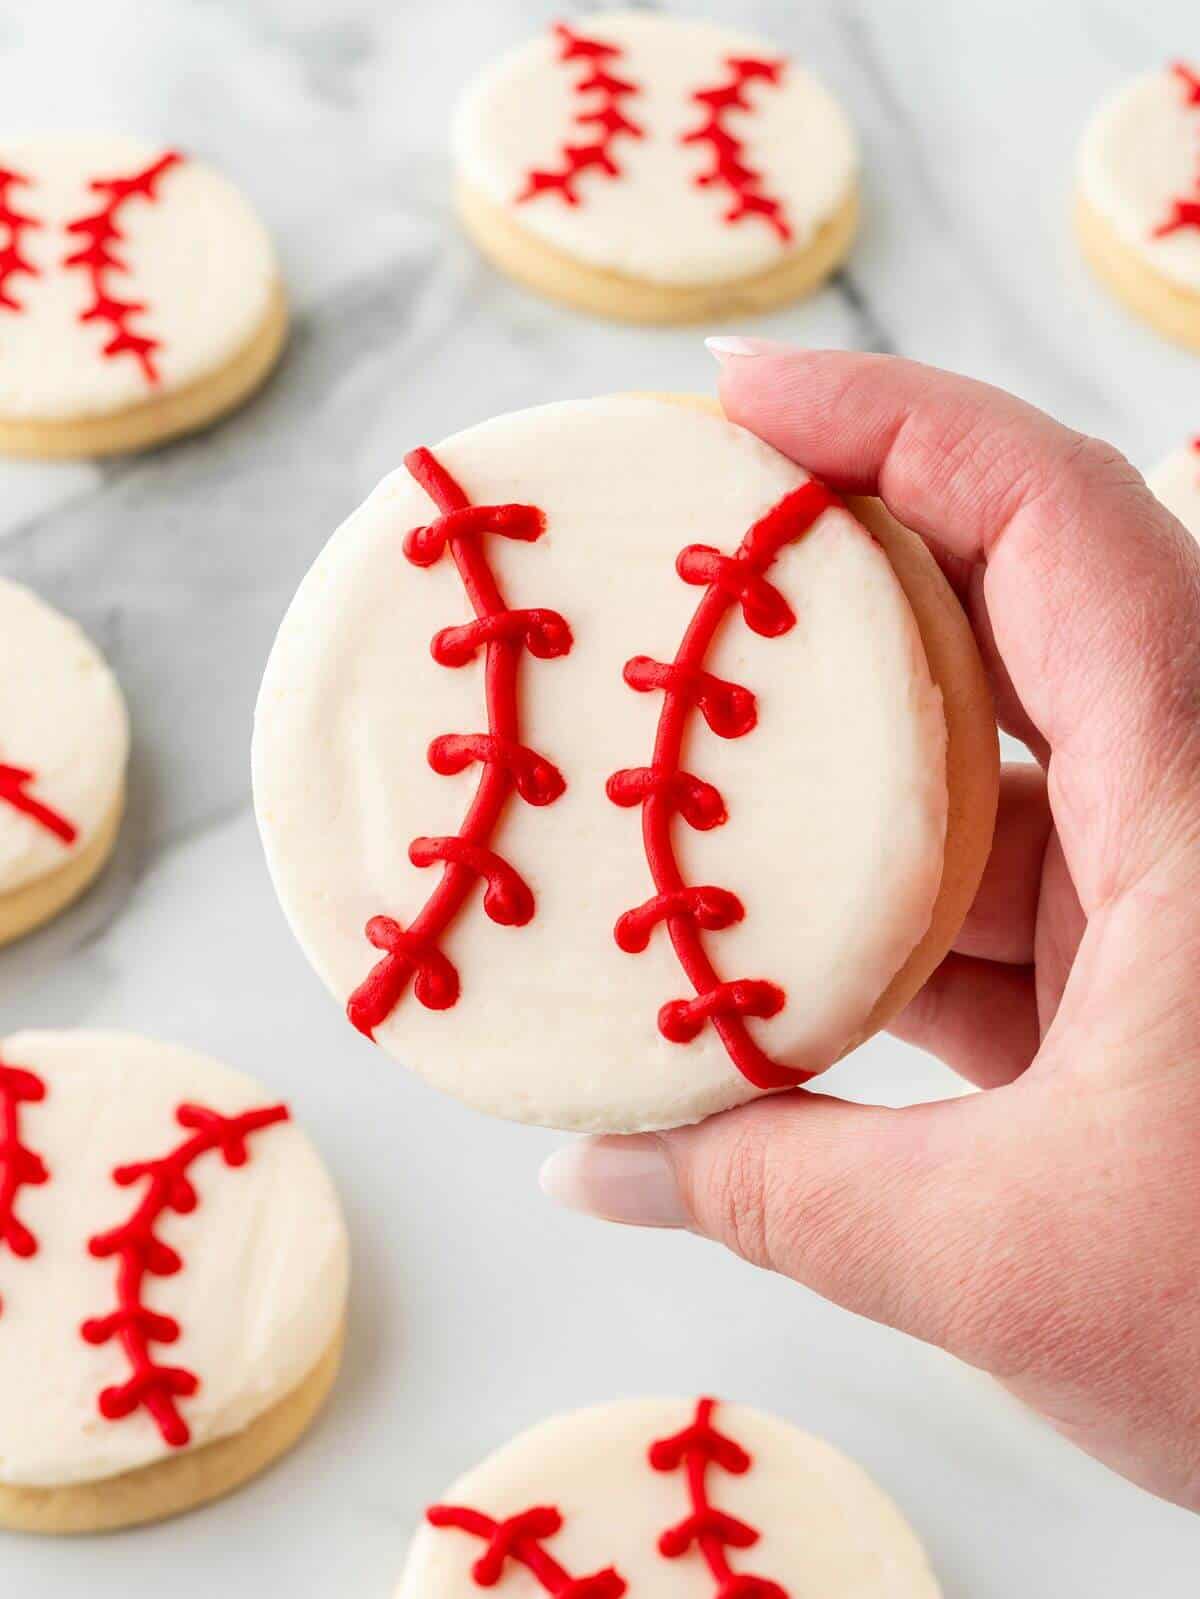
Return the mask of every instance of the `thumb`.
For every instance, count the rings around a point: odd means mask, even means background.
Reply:
[[[802,1091],[763,1099],[691,1127],[663,1133],[587,1139],[556,1152],[543,1167],[542,1186],[549,1195],[570,1208],[627,1224],[689,1229],[723,1244],[751,1263],[785,1274],[848,1309],[945,1347],[980,1365],[1001,1357],[993,1318],[1007,1301],[1013,1261],[1009,1216],[1023,1193],[996,1142],[1010,1142],[998,1101],[1013,1090],[995,1092],[896,1110],[854,1104]]]

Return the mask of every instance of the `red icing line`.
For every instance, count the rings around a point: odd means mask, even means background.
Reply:
[[[1167,218],[1153,230],[1153,237],[1164,237],[1187,228],[1200,228],[1200,170],[1198,170],[1194,194],[1180,196],[1171,201],[1171,209]],[[1185,64],[1179,61],[1171,67],[1173,73],[1182,83],[1185,95],[1184,106],[1200,108],[1200,76]]]
[[[761,81],[777,87],[787,66],[783,61],[746,57],[728,57],[725,63],[730,72],[725,82],[698,90],[690,97],[708,111],[701,125],[681,136],[681,143],[709,145],[713,163],[693,180],[700,187],[721,187],[729,192],[731,203],[724,215],[725,222],[732,226],[750,217],[761,217],[785,244],[793,237],[781,200],[763,192],[764,175],[746,163],[745,141],[733,132],[728,120],[731,111],[751,112],[753,108],[745,92],[752,82]]]
[[[40,276],[38,270],[22,251],[22,236],[26,230],[39,228],[42,224],[36,219],[18,210],[13,201],[11,190],[16,186],[29,186],[30,180],[12,169],[0,168],[0,226],[6,230],[4,243],[0,251],[0,307],[17,313],[24,309],[21,302],[14,298],[9,286],[11,277],[21,273],[31,276]]]
[[[197,1105],[183,1104],[175,1111],[178,1124],[192,1134],[165,1157],[116,1167],[112,1179],[123,1188],[145,1180],[146,1188],[132,1215],[121,1224],[88,1240],[88,1251],[96,1259],[117,1259],[117,1308],[103,1316],[86,1320],[79,1329],[86,1343],[100,1345],[117,1338],[132,1370],[126,1382],[102,1390],[97,1405],[103,1418],[117,1422],[143,1407],[155,1422],[164,1441],[173,1448],[187,1445],[191,1435],[175,1401],[194,1395],[200,1379],[188,1369],[160,1364],[150,1350],[150,1344],[176,1342],[181,1330],[177,1320],[152,1310],[143,1297],[146,1276],[172,1276],[184,1266],[180,1256],[154,1230],[167,1211],[185,1215],[195,1209],[199,1199],[187,1173],[194,1161],[217,1150],[229,1167],[241,1167],[249,1158],[247,1142],[251,1134],[290,1118],[286,1105],[275,1105],[229,1117]]]
[[[24,1260],[34,1255],[38,1247],[35,1236],[16,1215],[16,1202],[21,1187],[42,1185],[48,1181],[48,1171],[39,1155],[23,1142],[20,1123],[22,1104],[42,1102],[46,1093],[44,1082],[30,1069],[7,1064],[0,1060],[0,1245],[6,1245],[15,1256]]]
[[[612,1567],[584,1577],[572,1577],[543,1546],[543,1541],[560,1532],[564,1520],[556,1507],[536,1506],[500,1522],[468,1507],[436,1505],[427,1510],[427,1521],[435,1528],[460,1530],[482,1540],[487,1547],[472,1567],[472,1578],[477,1586],[488,1588],[499,1585],[510,1561],[527,1569],[544,1591],[561,1599],[621,1599],[628,1585]]]
[[[576,111],[572,120],[580,126],[593,128],[596,136],[588,143],[564,143],[561,166],[551,170],[532,169],[527,175],[526,187],[517,195],[517,203],[524,203],[544,192],[558,192],[571,207],[581,203],[573,185],[583,173],[594,170],[613,180],[622,174],[614,155],[614,143],[622,134],[637,139],[644,137],[642,128],[631,120],[621,103],[640,92],[637,85],[616,75],[611,66],[625,55],[621,47],[577,34],[564,23],[557,23],[552,30],[560,42],[559,62],[586,62],[587,70],[574,87],[577,96],[595,95],[599,97],[590,107]]]
[[[561,615],[549,610],[513,611],[508,606],[483,548],[485,534],[532,542],[541,536],[546,522],[540,510],[528,505],[472,505],[462,488],[429,450],[419,449],[406,456],[405,466],[442,513],[430,526],[414,528],[404,539],[404,551],[413,565],[431,566],[449,549],[476,618],[465,626],[445,628],[432,639],[432,655],[443,667],[461,667],[483,649],[488,732],[473,734],[447,734],[432,740],[427,760],[440,775],[454,775],[477,763],[482,769],[477,790],[459,831],[453,838],[417,838],[409,848],[410,861],[419,868],[441,863],[443,876],[408,928],[388,916],[375,916],[365,927],[369,943],[387,952],[348,1000],[347,1013],[353,1025],[368,1036],[394,1011],[411,977],[416,999],[435,1011],[454,1006],[461,990],[457,971],[438,946],[480,877],[486,885],[482,908],[499,925],[524,926],[534,917],[534,895],[515,870],[489,847],[513,792],[532,806],[549,805],[565,791],[562,776],[551,763],[522,744],[517,687],[522,650],[544,660],[566,654],[573,643],[569,627]]]
[[[109,273],[128,274],[129,267],[116,252],[116,245],[124,240],[119,225],[121,215],[130,200],[138,197],[150,202],[157,201],[160,178],[184,160],[178,152],[169,151],[141,171],[127,177],[92,179],[88,188],[106,198],[97,211],[67,223],[67,232],[85,240],[78,250],[64,258],[63,266],[80,268],[88,274],[93,300],[79,315],[80,322],[103,322],[111,328],[111,336],[101,352],[109,359],[130,353],[139,363],[148,384],[157,384],[159,377],[154,357],[162,342],[130,328],[131,319],[148,311],[146,303],[122,299],[109,288]]]
[[[697,997],[668,1003],[659,1011],[659,1031],[672,1042],[690,1042],[711,1021],[735,1066],[758,1089],[791,1087],[811,1076],[773,1062],[748,1035],[746,1017],[769,1018],[783,1007],[786,995],[776,985],[756,978],[722,982],[707,954],[701,932],[719,930],[741,920],[745,911],[736,896],[723,888],[685,884],[672,840],[676,813],[693,828],[707,831],[728,819],[720,791],[680,766],[689,713],[699,708],[713,733],[726,738],[744,737],[756,724],[756,707],[751,691],[709,676],[703,664],[730,609],[739,604],[746,624],[765,638],[786,634],[796,621],[786,602],[765,576],[780,551],[801,537],[825,510],[840,503],[822,484],[811,480],[783,498],[749,530],[733,558],[705,546],[688,546],[676,561],[682,580],[706,589],[670,665],[638,655],[625,666],[625,681],[640,692],[662,689],[664,698],[650,767],[620,770],[608,780],[607,795],[617,806],[642,806],[643,843],[657,894],[620,918],[615,929],[616,942],[629,954],[646,949],[652,928],[662,921]]]
[[[78,835],[77,828],[66,818],[27,792],[28,785],[36,779],[32,771],[0,763],[0,803],[6,803],[22,814],[28,816],[46,830],[54,834],[66,845],[73,844]]]
[[[699,1400],[693,1422],[678,1434],[656,1441],[649,1450],[649,1463],[655,1471],[670,1473],[684,1469],[691,1508],[683,1520],[661,1534],[658,1548],[665,1559],[679,1559],[696,1546],[716,1581],[715,1599],[789,1599],[785,1590],[772,1580],[731,1569],[727,1550],[751,1548],[761,1537],[754,1527],[713,1506],[707,1485],[710,1466],[740,1476],[752,1469],[752,1458],[738,1443],[713,1428],[712,1417],[717,1402],[708,1398]]]

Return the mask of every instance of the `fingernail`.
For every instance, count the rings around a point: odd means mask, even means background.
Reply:
[[[720,335],[706,338],[704,342],[709,351],[719,363],[731,357],[744,358],[781,352],[786,347],[774,341],[734,335]]]
[[[652,1134],[587,1139],[565,1146],[549,1157],[540,1170],[540,1187],[549,1198],[569,1209],[614,1222],[636,1226],[679,1229],[687,1228],[691,1222],[684,1208],[671,1161],[661,1140]]]

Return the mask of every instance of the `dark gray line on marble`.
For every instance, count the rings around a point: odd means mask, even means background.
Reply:
[[[867,295],[862,285],[845,265],[833,278],[831,287],[851,313],[855,324],[857,347],[862,350],[885,354],[898,354],[896,342],[884,326],[875,307]]]

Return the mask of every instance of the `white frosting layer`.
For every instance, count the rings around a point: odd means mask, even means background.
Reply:
[[[114,810],[121,792],[129,746],[128,718],[120,688],[100,654],[75,623],[49,607],[28,590],[0,578],[0,764],[35,773],[25,791],[71,822],[79,832],[71,845],[0,798],[0,897],[59,868],[89,843]]]
[[[717,1586],[698,1548],[668,1560],[657,1550],[660,1534],[683,1521],[690,1508],[684,1473],[651,1470],[647,1454],[653,1441],[673,1436],[692,1422],[696,1403],[677,1399],[634,1399],[551,1418],[517,1437],[453,1484],[442,1497],[442,1503],[473,1508],[498,1520],[542,1504],[556,1507],[563,1518],[562,1530],[545,1541],[545,1548],[572,1576],[583,1577],[613,1566],[627,1584],[628,1595],[667,1599],[702,1599]],[[917,1539],[896,1508],[859,1466],[825,1442],[773,1416],[739,1405],[717,1405],[714,1426],[751,1454],[751,1468],[740,1476],[709,1466],[705,1482],[713,1506],[746,1522],[761,1535],[751,1549],[728,1551],[731,1568],[773,1581],[796,1599],[937,1599],[939,1588]],[[461,1531],[421,1526],[413,1541],[397,1599],[478,1599],[470,1567],[483,1551],[482,1540]],[[512,1599],[533,1599],[542,1591],[524,1569],[510,1561],[494,1591]]]
[[[520,929],[493,924],[474,893],[442,944],[462,976],[459,1002],[449,1011],[425,1010],[409,990],[376,1036],[383,1047],[447,1091],[500,1116],[570,1128],[623,1130],[685,1123],[754,1096],[711,1026],[686,1046],[664,1040],[656,1024],[663,1002],[694,994],[661,927],[644,954],[623,954],[612,937],[617,917],[653,894],[637,811],[618,808],[604,792],[610,773],[650,763],[662,695],[634,693],[621,676],[632,655],[671,660],[703,592],[676,576],[676,555],[694,541],[732,554],[751,525],[806,475],[766,445],[720,418],[652,398],[627,396],[554,405],[501,417],[449,439],[434,452],[476,503],[532,502],[545,512],[549,529],[535,545],[491,536],[484,547],[511,607],[554,607],[570,623],[575,645],[565,659],[520,661],[522,740],[559,767],[568,789],[546,808],[511,802],[490,844],[523,875],[538,899],[535,919]],[[746,737],[723,741],[692,717],[684,763],[723,792],[730,821],[707,833],[676,823],[675,845],[688,883],[722,885],[741,896],[745,921],[706,938],[721,976],[770,978],[789,995],[781,1015],[749,1025],[762,1046],[794,1066],[820,1070],[834,1059],[925,930],[940,882],[946,810],[944,719],[909,606],[885,556],[847,511],[829,510],[771,571],[799,622],[774,640],[751,633],[735,610],[705,664],[757,695],[759,723]],[[260,693],[253,752],[256,803],[271,872],[292,928],[325,982],[343,1004],[380,957],[363,935],[368,918],[383,913],[408,926],[435,886],[438,873],[408,863],[412,838],[457,833],[480,778],[478,766],[452,778],[433,773],[425,754],[436,735],[486,730],[482,660],[451,670],[431,659],[431,634],[471,614],[452,560],[419,570],[402,553],[403,534],[436,515],[430,500],[404,470],[389,477],[335,535],[303,582],[281,628]]]
[[[1148,478],[1149,485],[1158,498],[1176,515],[1186,528],[1200,541],[1200,436],[1194,442],[1179,449],[1162,462]]]
[[[1178,75],[1166,69],[1140,77],[1125,87],[1099,110],[1085,133],[1080,152],[1079,179],[1084,198],[1152,268],[1185,288],[1200,291],[1200,228],[1185,228],[1159,238],[1154,231],[1170,217],[1174,200],[1189,197],[1200,200],[1200,106],[1189,104],[1185,86]]]
[[[780,83],[753,81],[745,92],[751,110],[729,109],[725,125],[744,142],[746,163],[762,175],[761,191],[781,199],[794,237],[785,244],[761,217],[726,224],[731,195],[721,186],[699,187],[695,179],[711,165],[710,146],[682,143],[682,136],[704,123],[706,112],[691,96],[729,81],[728,57],[780,58],[779,52],[759,39],[714,24],[630,12],[576,19],[576,33],[622,48],[622,57],[604,65],[639,89],[619,101],[620,109],[644,131],[641,139],[618,134],[612,152],[621,172],[615,180],[594,169],[581,176],[575,207],[553,191],[516,205],[530,171],[559,167],[564,145],[593,143],[596,127],[573,120],[602,102],[596,92],[581,97],[574,88],[588,73],[587,61],[560,61],[560,44],[550,32],[512,51],[479,75],[460,101],[453,131],[459,176],[545,243],[582,262],[641,280],[667,284],[716,282],[750,276],[777,263],[790,250],[803,249],[848,197],[856,176],[857,154],[853,132],[839,105],[818,81],[796,63],[786,62]]]
[[[38,1253],[26,1261],[0,1250],[0,1482],[50,1486],[102,1479],[159,1460],[170,1452],[144,1409],[116,1422],[100,1417],[96,1398],[104,1387],[126,1381],[130,1367],[117,1341],[92,1347],[80,1335],[80,1323],[116,1307],[116,1262],[89,1257],[88,1238],[130,1217],[145,1186],[118,1187],[111,1178],[116,1165],[165,1156],[189,1135],[174,1119],[178,1105],[191,1101],[227,1115],[276,1103],[277,1096],[237,1071],[189,1051],[117,1032],[22,1032],[0,1042],[0,1060],[36,1071],[47,1087],[44,1101],[21,1106],[22,1140],[46,1161],[50,1182],[20,1189],[16,1211],[38,1240]],[[189,1171],[200,1201],[190,1214],[165,1214],[156,1230],[184,1259],[176,1275],[147,1278],[146,1301],[182,1324],[178,1342],[153,1346],[159,1360],[191,1369],[201,1380],[197,1395],[178,1402],[195,1446],[240,1431],[299,1384],[329,1347],[344,1313],[349,1250],[337,1198],[321,1161],[305,1134],[289,1120],[252,1134],[247,1164],[230,1168],[216,1151],[199,1157]]]
[[[112,412],[172,391],[219,368],[249,341],[266,316],[278,275],[272,243],[248,202],[225,177],[189,157],[162,175],[155,200],[134,196],[123,206],[118,220],[122,241],[115,248],[128,271],[106,274],[107,291],[146,306],[129,326],[162,342],[154,357],[160,381],[152,386],[133,354],[102,355],[113,331],[109,323],[78,320],[93,298],[88,272],[61,264],[88,241],[66,231],[69,222],[95,213],[106,198],[89,189],[91,179],[135,176],[165,151],[123,135],[77,135],[14,137],[0,142],[0,164],[30,180],[9,189],[9,203],[41,224],[22,233],[20,246],[40,275],[13,274],[7,290],[22,309],[0,308],[0,418],[62,421]]]

